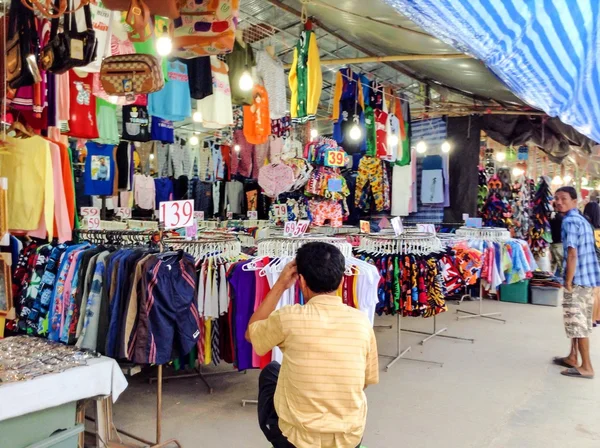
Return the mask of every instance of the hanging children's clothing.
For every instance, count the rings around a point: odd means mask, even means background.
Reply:
[[[360,75],[354,72],[349,68],[343,68],[337,74],[333,103],[333,113],[332,118],[334,121],[333,138],[347,153],[352,154],[366,151],[366,141],[365,136],[356,140],[349,137],[350,129],[355,125],[359,126],[364,130],[364,112],[365,107],[363,95],[363,90],[360,86]]]
[[[266,89],[260,85],[255,85],[252,94],[252,104],[243,107],[244,115],[244,125],[243,130],[245,138],[249,143],[256,144],[261,144],[267,142],[268,138],[271,133],[271,121],[269,117],[269,100]]]
[[[258,76],[261,80],[267,92],[269,100],[269,113],[271,119],[278,119],[284,117],[287,112],[287,83],[282,62],[276,56],[272,56],[265,51],[259,51],[256,55],[256,71]]]
[[[203,127],[213,129],[221,129],[233,125],[232,97],[228,73],[228,68],[227,64],[221,61],[215,56],[210,56],[213,90],[212,94],[205,97],[197,101],[196,110],[201,114]]]
[[[162,89],[148,95],[148,110],[150,115],[162,117],[167,120],[176,121],[182,121],[192,116],[191,105],[191,101],[189,85],[189,79],[186,65],[176,60],[167,62],[167,81]]]
[[[150,141],[151,137],[150,132],[150,117],[147,109],[145,106],[131,105],[126,105],[122,107],[122,119],[123,123],[122,136],[124,140],[144,142]]]
[[[103,145],[92,142],[86,143],[87,153],[84,178],[86,195],[103,196],[112,196],[115,189],[115,180],[117,175],[115,161],[115,155],[116,147],[113,145]]]
[[[70,105],[69,128],[68,136],[87,139],[96,139],[99,137],[96,119],[96,100],[92,92],[93,75],[88,73],[83,76],[79,75],[76,70],[69,70],[69,77],[70,81],[69,90]]]
[[[291,90],[290,109],[292,121],[301,123],[315,119],[322,89],[322,72],[320,64],[320,59],[316,36],[314,32],[310,30],[303,30],[301,34],[300,38],[294,49],[294,59],[288,76],[289,84]]]

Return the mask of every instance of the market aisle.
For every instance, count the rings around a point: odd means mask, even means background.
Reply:
[[[382,371],[380,385],[368,388],[369,417],[364,444],[369,448],[404,446],[415,448],[447,447],[452,448],[557,447],[574,446],[578,448],[597,447],[600,442],[600,424],[597,420],[600,410],[600,378],[593,381],[570,379],[559,375],[560,368],[548,364],[552,356],[563,354],[567,344],[562,327],[560,309],[485,301],[486,310],[502,310],[507,324],[478,320],[456,322],[454,313],[443,314],[439,321],[450,326],[449,334],[476,338],[476,343],[438,339],[428,342],[423,349],[418,343],[418,335],[403,332],[404,344],[413,344],[412,357],[443,362],[443,367],[401,360],[387,373]],[[163,433],[168,437],[176,436],[185,447],[268,447],[256,423],[255,407],[242,408],[239,401],[256,395],[257,372],[212,378],[216,393],[210,396],[200,381],[192,379],[165,384]],[[149,386],[141,377],[133,379],[115,408],[115,421],[121,428],[151,437],[154,427],[155,386]],[[394,331],[378,332],[380,352],[391,353],[395,350]],[[402,326],[427,330],[431,320],[404,319]],[[600,336],[592,339],[594,361],[600,372]],[[465,309],[476,308],[477,303],[467,303]],[[395,321],[391,316],[379,321]],[[380,358],[383,368],[386,359]]]

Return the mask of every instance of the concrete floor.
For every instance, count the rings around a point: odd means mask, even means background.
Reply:
[[[569,379],[560,375],[560,368],[550,364],[551,356],[567,354],[568,342],[564,335],[560,308],[554,308],[484,301],[485,311],[502,311],[506,324],[485,319],[456,320],[455,307],[438,318],[438,327],[447,326],[451,335],[475,338],[475,343],[436,338],[420,346],[421,335],[402,332],[403,346],[413,345],[408,357],[443,362],[443,367],[401,359],[386,373],[387,358],[380,357],[381,372],[379,385],[368,388],[369,416],[363,444],[369,448],[396,447],[424,448],[437,447],[460,448],[551,448],[555,447],[596,448],[600,446],[600,337],[595,333],[591,342],[593,359],[596,363],[598,380]],[[241,407],[241,399],[257,397],[257,371],[211,378],[215,393],[209,395],[203,383],[196,378],[167,382],[164,387],[163,410],[163,438],[176,437],[185,448],[232,447],[269,447],[258,427],[255,406]],[[129,387],[114,406],[114,419],[117,427],[152,439],[154,434],[156,385],[149,386],[141,375],[131,379]],[[380,354],[394,354],[396,330],[384,330],[377,333]],[[402,322],[404,328],[430,330],[433,323],[431,319],[404,318]],[[466,302],[462,308],[475,311],[478,307],[477,302]],[[377,324],[396,322],[394,317],[377,318]]]

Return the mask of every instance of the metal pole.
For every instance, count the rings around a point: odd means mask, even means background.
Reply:
[[[493,316],[501,315],[503,313],[499,312],[487,313],[483,313],[483,285],[480,279],[480,286],[479,309],[479,313],[474,313],[459,309],[458,308],[457,313],[461,313],[468,314],[467,316],[458,316],[456,320],[464,319],[477,318],[479,317],[498,321],[506,323],[505,319],[498,318]]]
[[[158,368],[157,394],[157,414],[156,437],[156,445],[160,444],[161,438],[161,432],[162,416],[161,412],[162,404],[162,365],[159,365]]]
[[[433,318],[434,325],[433,326],[433,332],[428,332],[413,330],[402,330],[404,331],[419,334],[429,335],[419,343],[424,346],[424,343],[435,337],[440,337],[444,338],[460,340],[469,341],[473,344],[475,340],[471,338],[467,338],[440,334],[448,330],[446,327],[445,327],[437,331],[437,315],[434,315]]]

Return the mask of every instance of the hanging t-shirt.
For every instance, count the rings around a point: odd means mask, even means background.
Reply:
[[[387,130],[386,132],[388,118],[388,114],[382,110],[376,109],[374,112],[376,135],[376,151],[377,157],[384,158],[388,156],[387,139]]]
[[[126,105],[122,107],[123,123],[122,137],[124,140],[144,142],[151,140],[150,127],[150,118],[146,106]]]
[[[117,116],[116,105],[110,103],[100,98],[96,98],[97,106],[97,122],[99,137],[96,141],[103,144],[118,144],[120,139],[119,137]]]
[[[205,56],[189,59],[178,59],[187,65],[191,98],[199,100],[213,94],[213,87],[211,69],[211,62],[209,56]]]
[[[174,129],[173,122],[156,116],[151,117],[152,122],[151,127],[151,140],[160,141],[166,143],[174,143]]]
[[[184,120],[192,115],[191,106],[191,101],[187,65],[175,60],[168,63],[168,82],[166,82],[165,87],[157,92],[148,95],[149,113],[153,116],[158,116],[170,121],[180,121]]]
[[[85,193],[87,195],[112,196],[114,191],[115,172],[114,145],[100,144],[93,142],[86,142],[87,154],[85,164],[85,172],[84,177]]]
[[[118,170],[118,186],[119,190],[130,190],[130,181],[129,177],[132,149],[132,143],[125,141],[121,141],[118,146],[116,153],[116,162]]]
[[[97,42],[96,59],[86,66],[81,68],[82,71],[89,72],[100,72],[102,60],[106,57],[111,56],[111,38],[113,17],[116,13],[104,7],[102,1],[99,1],[95,4],[91,2],[89,3],[93,28]],[[82,8],[75,13],[78,30],[81,32],[86,29],[85,16]],[[75,2],[77,5],[79,2]]]
[[[155,195],[156,193],[155,202],[155,206],[158,210],[161,202],[169,201],[173,200],[174,189],[173,182],[170,178],[158,178],[154,179],[155,185]]]
[[[236,38],[231,54],[230,52],[226,57],[226,61],[229,68],[229,83],[231,87],[233,104],[240,105],[251,105],[253,100],[252,94],[252,90],[246,91],[242,90],[240,86],[240,79],[246,70],[252,75],[252,68],[256,65],[253,50],[249,44],[245,44],[245,47],[240,44]]]
[[[205,128],[218,129],[231,126],[234,122],[232,105],[231,92],[229,81],[227,64],[221,61],[215,56],[210,56],[213,90],[213,94],[197,101],[197,111],[201,113],[202,117],[202,123]]]
[[[249,106],[244,106],[244,127],[243,131],[247,141],[253,144],[261,144],[266,142],[271,132],[271,123],[269,115],[269,100],[267,92],[263,86],[259,85],[255,85],[253,91],[253,103]]]
[[[259,51],[256,56],[256,68],[257,74],[262,81],[265,88],[268,94],[269,100],[269,109],[271,119],[277,119],[285,116],[287,109],[287,100],[286,96],[287,90],[287,80],[284,71],[283,65],[279,59],[271,57],[266,51]]]
[[[99,137],[96,119],[96,99],[92,92],[93,75],[89,72],[84,76],[80,76],[74,69],[69,72],[70,85],[69,83],[70,108],[69,127],[68,135],[72,137],[88,139],[95,139]]]

